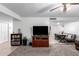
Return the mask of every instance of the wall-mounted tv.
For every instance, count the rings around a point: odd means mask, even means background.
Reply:
[[[48,35],[48,26],[33,26],[33,35]]]

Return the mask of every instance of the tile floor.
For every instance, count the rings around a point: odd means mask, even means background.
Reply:
[[[20,46],[13,51],[13,52],[8,55],[10,56],[79,56],[79,50],[78,52],[75,48],[75,45],[73,44],[52,44],[51,46],[47,47],[38,47],[24,46]]]
[[[0,45],[0,56],[7,56],[8,55],[18,47],[14,46],[13,47],[9,45],[11,44],[9,42],[5,42],[1,44]]]
[[[71,44],[69,45],[66,44],[64,45],[64,43],[60,43],[55,40],[53,40],[51,41],[51,40],[49,42],[52,42],[50,43],[50,47],[49,47],[51,51],[50,53],[51,55],[55,55],[56,51],[58,54],[56,54],[56,55],[59,55],[60,54],[60,51],[63,56],[67,50],[70,50],[71,52],[69,53],[70,52],[66,53],[66,56],[67,54],[72,55],[72,54],[70,54],[70,53],[72,53],[72,52],[75,53],[75,55],[79,55],[79,51],[78,51],[75,49],[75,46]],[[37,50],[37,48],[32,48],[33,47],[27,46],[25,47],[25,46],[10,46],[10,43],[9,42],[5,42],[5,43],[0,44],[0,56],[7,56],[10,55],[13,51],[16,51],[18,48],[21,48],[19,51],[21,51],[23,49],[27,50],[28,49],[29,50],[31,48],[31,49],[36,49]],[[51,39],[52,37],[50,37]],[[55,53],[53,54],[53,52]],[[41,52],[41,49],[40,49]],[[27,54],[24,54],[27,55]],[[63,47],[61,48],[61,47]],[[64,49],[64,48],[66,48]],[[66,51],[65,50],[66,49]],[[71,48],[70,48],[71,47]],[[48,48],[47,48],[48,49]],[[31,50],[32,51],[32,50]],[[26,51],[27,52],[27,51]],[[35,51],[36,52],[36,51]],[[57,52],[58,51],[58,52]],[[59,53],[58,52],[59,52]],[[17,53],[18,54],[18,53]],[[30,54],[30,53],[29,54]],[[63,53],[64,53],[64,54]],[[48,55],[48,54],[47,54]],[[74,54],[73,55],[74,55]]]

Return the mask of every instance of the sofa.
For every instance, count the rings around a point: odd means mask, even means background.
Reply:
[[[65,40],[68,42],[75,42],[76,36],[75,34],[68,34],[67,36],[66,34]]]
[[[75,42],[76,36],[76,34],[65,33],[63,34],[55,34],[55,39],[57,40],[64,41],[62,40],[69,42]],[[63,38],[63,36],[64,36],[64,37]]]

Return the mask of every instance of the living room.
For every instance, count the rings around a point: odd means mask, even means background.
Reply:
[[[0,51],[0,55],[17,56],[64,56],[62,55],[67,56],[77,56],[79,55],[78,51],[79,47],[78,43],[79,33],[78,34],[79,27],[78,29],[79,23],[79,19],[78,21],[79,17],[78,10],[79,5],[78,5],[79,3],[71,3],[67,8],[67,4],[69,3],[60,3],[56,4],[40,3],[1,3],[0,5],[1,9],[1,13],[2,12],[0,17],[1,25],[0,24],[1,31],[0,29],[1,33],[0,34],[2,34],[0,38],[1,38],[2,41],[0,41],[1,45],[0,43],[1,50],[4,49],[2,50],[4,51]],[[34,30],[34,26],[38,26],[36,27],[42,26],[40,27],[45,26],[47,26],[48,29],[45,29],[42,33],[44,33],[44,31],[47,30],[47,35],[45,31],[45,34],[43,34],[42,35],[43,36],[47,36],[47,39],[48,39],[46,43],[48,44],[46,45],[42,45],[44,44],[40,45],[40,46],[35,43],[37,45],[33,46],[33,41],[32,41],[34,37],[32,36],[36,36],[35,39],[36,40],[36,37],[41,35],[37,35],[40,34],[40,32],[37,34],[34,34],[35,31],[32,30]],[[11,34],[18,34],[18,33],[22,34],[22,38],[26,37],[27,41],[27,43],[24,47],[22,44],[19,46],[11,46]],[[37,39],[38,40],[42,40],[41,37]],[[44,38],[42,39],[46,39],[46,37]],[[58,36],[59,34],[60,38]],[[54,35],[56,34],[57,36]],[[74,36],[75,38],[72,37]],[[36,31],[38,31],[37,29]],[[6,51],[5,49],[6,47]],[[61,55],[60,53],[61,51]],[[66,37],[63,37],[64,36]],[[71,42],[68,42],[69,41]],[[2,47],[3,46],[5,47]],[[40,47],[41,46],[43,47]]]

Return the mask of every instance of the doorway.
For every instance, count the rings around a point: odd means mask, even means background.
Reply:
[[[59,24],[60,23],[55,20],[53,21],[54,20],[49,20],[50,28],[51,26],[50,33],[50,38],[49,36],[50,41],[49,39],[50,44],[58,44],[60,43],[56,40],[55,39],[55,34],[58,34],[63,31],[64,28]]]

